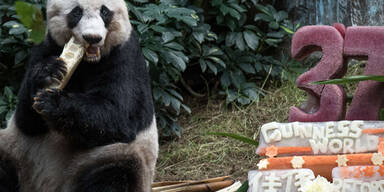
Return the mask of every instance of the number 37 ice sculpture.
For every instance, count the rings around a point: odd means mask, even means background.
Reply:
[[[305,90],[309,96],[308,101],[301,108],[295,107],[290,108],[289,121],[313,122],[347,120],[377,120],[379,117],[379,113],[384,101],[384,84],[372,81],[366,81],[360,82],[348,110],[346,110],[346,94],[343,88],[337,85],[317,85],[311,84],[312,82],[343,77],[346,72],[348,59],[352,58],[359,59],[367,59],[364,74],[369,75],[384,75],[384,27],[363,26],[347,27],[341,24],[336,24],[333,26],[307,26],[302,28],[296,32],[292,40],[291,56],[298,59],[302,59],[315,51],[322,51],[323,57],[316,66],[307,72],[301,75],[297,80],[297,84],[299,88]]]

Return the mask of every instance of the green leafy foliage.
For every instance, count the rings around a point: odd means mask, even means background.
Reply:
[[[16,105],[16,97],[14,93],[17,92],[20,82],[24,73],[24,65],[28,58],[33,42],[38,42],[32,39],[43,36],[45,31],[43,22],[44,20],[42,16],[42,9],[43,1],[35,0],[30,0],[26,2],[16,2],[12,0],[0,0],[0,127],[4,127],[6,122],[10,117]],[[35,29],[30,31],[29,27]],[[40,22],[40,25],[34,24]],[[27,11],[22,14],[23,10]]]
[[[236,191],[238,192],[247,192],[249,188],[249,184],[248,180],[246,181],[245,181],[241,187]]]
[[[45,36],[45,26],[41,9],[38,8],[32,4],[20,1],[17,1],[14,5],[18,16],[23,25],[30,29],[30,40],[31,40],[35,43],[39,43],[43,41]]]
[[[157,113],[161,127],[168,127],[179,136],[180,127],[174,121],[182,109],[190,113],[190,109],[183,104],[183,98],[181,92],[186,89],[179,85],[185,78],[187,82],[190,77],[190,70],[197,74],[193,76],[201,76],[207,82],[218,82],[207,85],[219,85],[219,90],[201,87],[197,88],[206,95],[213,95],[217,93],[225,97],[227,105],[234,104],[246,105],[258,100],[263,93],[260,88],[260,81],[269,76],[276,78],[288,78],[292,71],[287,71],[287,65],[292,60],[281,60],[282,56],[274,53],[281,51],[280,44],[290,38],[299,26],[295,26],[287,20],[288,16],[285,11],[276,11],[271,5],[261,4],[256,1],[221,0],[203,1],[185,0],[181,1],[161,0],[155,3],[151,1],[131,1],[127,2],[131,12],[131,20],[140,36],[143,52],[151,71],[154,98],[158,106]]]
[[[27,59],[29,54],[29,51],[34,42],[39,42],[34,38],[44,36],[45,29],[44,28],[42,13],[42,6],[43,1],[30,0],[29,3],[23,2],[16,2],[14,7],[14,1],[0,0],[0,84],[2,88],[6,84],[11,84],[12,86],[19,83],[20,78],[23,74],[19,72]],[[18,15],[17,12],[23,12],[20,10],[26,10],[27,12],[22,15]],[[25,25],[21,24],[20,20],[25,20]],[[29,29],[28,27],[35,29],[33,30]],[[38,25],[34,23],[41,23]]]
[[[15,95],[13,90],[9,87],[5,87],[3,92],[4,93],[0,94],[0,119],[2,120],[0,123],[0,127],[5,127],[6,125],[6,121],[10,119],[16,106],[16,95]]]
[[[384,76],[380,76],[366,75],[355,75],[357,76],[352,76],[338,79],[334,79],[321,81],[313,82],[313,84],[344,84],[348,83],[364,81],[369,80],[371,80],[380,82],[384,82]]]
[[[183,95],[190,90],[197,89],[198,95],[222,97],[226,99],[227,105],[233,104],[246,105],[258,100],[263,93],[262,88],[268,78],[278,78],[289,79],[292,72],[288,70],[292,61],[285,56],[279,54],[282,50],[281,43],[289,39],[299,26],[293,24],[287,20],[288,16],[286,12],[276,10],[272,5],[254,0],[214,0],[210,1],[194,0],[126,0],[130,11],[130,20],[139,36],[143,54],[151,73],[153,97],[156,105],[157,119],[164,135],[181,135],[181,127],[176,123],[178,115],[183,112],[191,113],[191,109],[185,105]],[[33,44],[41,42],[45,34],[44,7],[44,0],[13,1],[9,0],[0,0],[0,21],[1,25],[0,38],[0,88],[6,85],[13,87],[17,91],[23,72],[23,67]],[[196,82],[194,78],[200,79],[203,85],[195,86],[192,82]]]

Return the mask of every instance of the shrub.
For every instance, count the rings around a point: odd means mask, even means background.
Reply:
[[[256,101],[262,93],[262,80],[270,76],[274,78],[286,78],[289,73],[288,64],[292,63],[287,56],[276,54],[281,52],[282,43],[289,38],[297,28],[287,20],[288,16],[286,12],[275,10],[273,6],[254,0],[214,0],[210,1],[196,0],[131,0],[126,3],[130,10],[131,22],[139,35],[142,49],[152,78],[153,97],[156,104],[156,110],[159,124],[165,135],[181,135],[181,128],[176,122],[177,117],[183,110],[191,114],[191,109],[183,103],[182,91],[187,90],[197,96],[217,94],[225,98],[227,104],[235,104],[246,105]],[[44,8],[42,0],[28,1],[34,5],[20,3],[13,6],[12,1],[0,0],[1,4],[0,9],[1,37],[0,50],[0,73],[0,87],[10,86],[17,90],[22,74],[22,67],[29,53],[32,43],[41,41],[42,27],[44,23],[41,12]],[[206,81],[207,87],[198,87],[199,93],[193,91],[192,86],[188,83],[191,77],[200,77]],[[20,24],[21,20],[24,25]]]
[[[5,127],[5,122],[11,115],[16,103],[16,98],[15,93],[19,86],[24,73],[24,65],[28,58],[29,53],[34,41],[41,41],[41,36],[43,36],[45,31],[41,10],[44,3],[42,0],[29,0],[28,2],[33,4],[34,6],[30,4],[23,4],[28,6],[26,7],[19,7],[20,15],[17,14],[16,10],[15,1],[11,0],[0,0],[0,77],[0,127]],[[30,22],[24,26],[19,20],[24,17]],[[41,25],[32,25],[32,23],[38,23]],[[29,26],[33,30],[28,29]]]

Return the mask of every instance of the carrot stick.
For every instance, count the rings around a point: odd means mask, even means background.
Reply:
[[[307,153],[311,154],[312,152],[312,148],[310,147],[277,147],[278,151],[278,155],[289,154],[307,154]],[[259,155],[265,156],[266,152],[266,148],[262,148],[259,153]]]
[[[327,179],[332,180],[332,169],[338,166],[337,162],[338,156],[336,155],[327,155],[325,156],[302,156],[305,162],[303,165],[303,168],[308,168],[313,171],[315,175],[320,175],[327,178]],[[371,159],[373,154],[371,153],[364,154],[347,154],[346,156],[348,160],[347,165],[349,166],[372,165]],[[268,167],[264,170],[283,169],[292,169],[291,161],[293,157],[280,157],[276,158],[268,158],[268,163],[269,161]]]
[[[365,134],[380,134],[384,133],[384,128],[381,128],[377,129],[366,129],[362,130],[362,133]]]

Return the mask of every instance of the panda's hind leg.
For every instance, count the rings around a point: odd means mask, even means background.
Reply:
[[[142,172],[141,171],[139,159],[131,158],[133,159],[102,165],[98,165],[98,167],[92,168],[86,173],[79,178],[78,183],[78,187],[76,188],[76,192],[114,192],[143,191],[141,188],[143,182],[142,182],[138,173]]]
[[[140,133],[134,142],[128,144],[124,143],[118,143],[96,148],[86,153],[80,154],[73,160],[73,164],[69,166],[73,171],[69,172],[68,178],[71,189],[66,191],[72,192],[74,191],[79,192],[90,191],[95,192],[108,191],[112,192],[117,191],[122,192],[126,191],[135,192],[150,192],[155,170],[158,151],[158,138],[155,117],[150,128]]]
[[[117,161],[104,164],[100,164],[95,167],[91,168],[83,174],[78,179],[77,183],[76,192],[149,192],[151,182],[147,176],[142,174],[146,171],[143,170],[141,159],[133,157],[122,161]]]
[[[14,161],[8,160],[9,159],[0,158],[0,192],[18,192],[19,190],[19,183],[17,171],[15,166],[14,165]]]

